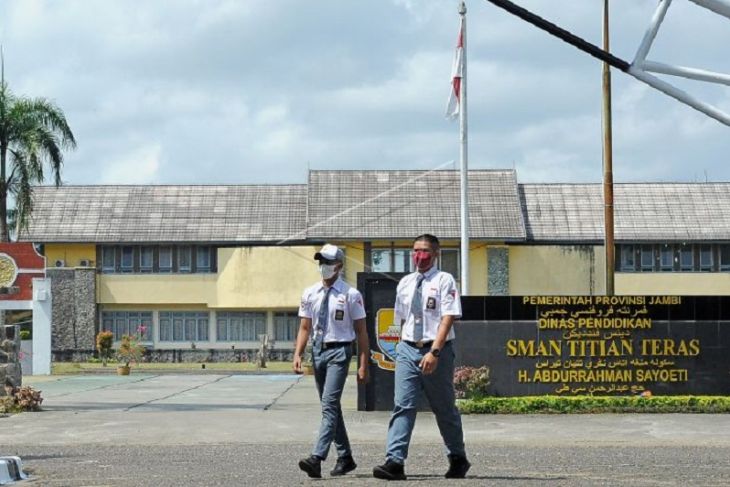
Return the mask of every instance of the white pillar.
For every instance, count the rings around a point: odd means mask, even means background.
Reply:
[[[51,335],[52,313],[51,278],[32,278],[33,296],[33,328],[32,369],[34,375],[50,375],[51,371]]]

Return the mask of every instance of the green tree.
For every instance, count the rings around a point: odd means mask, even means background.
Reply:
[[[8,195],[15,199],[15,216],[20,227],[25,227],[32,210],[32,184],[41,183],[45,180],[44,166],[49,166],[57,187],[61,184],[61,167],[63,163],[63,149],[75,149],[76,142],[62,110],[49,100],[42,98],[28,98],[15,96],[5,83],[3,67],[0,63],[0,241],[5,242],[9,241],[8,211]]]

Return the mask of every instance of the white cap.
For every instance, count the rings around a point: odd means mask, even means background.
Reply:
[[[319,252],[315,253],[314,258],[315,260],[319,260],[323,259],[333,261],[337,261],[342,262],[344,259],[344,254],[343,250],[334,245],[330,244],[325,244]]]

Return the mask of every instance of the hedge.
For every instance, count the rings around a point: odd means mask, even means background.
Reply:
[[[730,413],[730,396],[655,396],[649,397],[629,396],[546,396],[498,397],[478,397],[457,400],[457,406],[463,414],[527,414],[544,413],[555,414],[578,413]]]

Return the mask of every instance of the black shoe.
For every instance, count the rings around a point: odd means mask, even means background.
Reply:
[[[321,478],[321,459],[317,456],[313,455],[309,457],[301,460],[300,460],[298,465],[300,469],[307,473],[310,478]]]
[[[341,476],[346,474],[356,469],[357,465],[353,460],[352,456],[339,457],[334,468],[330,473],[331,476]]]
[[[378,466],[374,467],[373,472],[373,477],[386,480],[406,480],[406,476],[404,472],[404,466],[388,459],[385,464]]]
[[[471,464],[469,462],[466,457],[464,457],[453,455],[448,455],[450,466],[448,470],[445,475],[445,478],[456,478],[461,479],[465,478],[466,474],[470,468]]]

